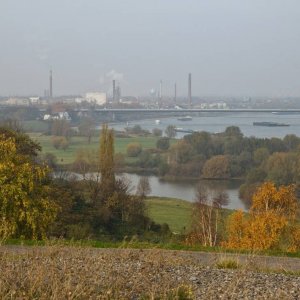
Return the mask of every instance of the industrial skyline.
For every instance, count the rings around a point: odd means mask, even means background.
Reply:
[[[144,1],[132,0],[115,2],[106,0],[48,1],[31,0],[30,5],[25,1],[2,1],[0,15],[0,34],[1,38],[0,61],[0,95],[29,95],[42,94],[43,89],[48,86],[48,73],[51,65],[55,74],[53,93],[57,95],[79,94],[95,90],[108,90],[113,79],[120,83],[123,95],[148,95],[151,89],[159,90],[159,80],[163,79],[163,94],[174,96],[174,82],[177,82],[177,96],[187,95],[186,76],[189,72],[193,74],[193,96],[216,96],[251,97],[260,96],[277,97],[300,96],[300,70],[299,66],[300,56],[300,20],[299,16],[300,2],[295,0],[286,0],[283,5],[281,0],[264,1],[258,0],[230,0],[226,1],[208,0],[188,0]]]
[[[121,93],[121,88],[120,83],[116,84],[116,80],[114,78],[112,81],[112,98],[114,102],[118,101],[120,99]],[[44,96],[47,97],[52,98],[54,97],[53,90],[53,72],[52,67],[49,71],[49,84],[48,88],[44,89]],[[188,75],[188,87],[187,94],[182,94],[181,96],[185,97],[186,96],[188,97],[190,109],[192,106],[192,75],[190,72]],[[167,97],[172,97],[172,94],[170,90],[169,93],[163,94],[163,80],[159,80],[159,88],[158,97],[161,104],[162,101],[164,96]],[[175,82],[174,87],[174,103],[176,103],[177,97],[177,82]],[[100,91],[101,86],[99,84],[98,91]],[[109,91],[101,90],[101,92],[107,92]],[[63,95],[56,95],[59,96],[65,96]],[[150,93],[152,91],[149,91],[149,95]],[[0,96],[4,96],[5,95],[0,95]],[[20,96],[24,96],[25,95],[20,95]],[[184,87],[183,90],[185,90]],[[10,96],[12,95],[7,95]]]

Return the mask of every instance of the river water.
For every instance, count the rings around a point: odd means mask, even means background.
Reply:
[[[221,132],[230,126],[238,126],[245,136],[253,136],[263,138],[277,137],[282,138],[287,134],[293,134],[300,135],[300,114],[283,115],[270,113],[217,113],[213,115],[203,114],[199,116],[193,116],[192,121],[179,121],[177,117],[161,118],[157,115],[157,119],[160,120],[160,124],[156,124],[156,120],[152,119],[133,121],[129,123],[128,126],[140,125],[144,129],[152,131],[153,128],[158,128],[164,131],[168,125],[173,125],[185,129],[189,129],[197,131],[205,131],[213,133]],[[275,122],[288,124],[291,126],[283,127],[263,127],[253,126],[253,122],[263,122],[261,121]],[[117,123],[109,125],[117,130],[123,130],[128,124],[122,123]],[[179,133],[178,137],[182,137],[184,135]]]
[[[248,209],[247,205],[239,198],[239,188],[242,182],[239,180],[208,180],[186,179],[177,179],[171,180],[164,179],[151,175],[142,175],[148,178],[151,190],[150,194],[147,196],[152,196],[172,198],[184,200],[191,202],[194,202],[196,197],[196,192],[198,185],[206,189],[208,193],[208,197],[211,198],[218,192],[226,192],[229,198],[228,204],[225,208],[246,210]],[[129,184],[129,192],[132,194],[136,194],[137,188],[139,181],[142,176],[140,175],[129,173],[117,174],[117,178],[122,179]],[[83,175],[72,172],[68,174],[73,180],[74,176],[78,180],[83,180]],[[96,173],[90,173],[85,176],[86,179],[94,180],[98,177]],[[54,176],[59,176],[62,174],[56,174]]]
[[[213,133],[222,132],[229,126],[238,126],[245,136],[253,136],[263,138],[277,137],[282,138],[288,134],[300,135],[300,114],[283,115],[268,113],[221,113],[212,115],[202,114],[198,116],[193,116],[192,121],[179,121],[176,117],[156,118],[160,120],[160,124],[156,124],[156,120],[152,119],[133,121],[130,124],[120,123],[111,124],[110,127],[119,130],[123,130],[127,126],[139,125],[144,129],[151,130],[154,128],[158,128],[164,131],[168,125],[173,125],[185,129],[189,129],[197,131],[205,131]],[[181,180],[172,181],[162,180],[155,176],[149,176],[149,180],[152,190],[151,195],[156,196],[169,197],[181,199],[189,201],[194,201],[196,187],[199,181],[193,180]],[[210,192],[222,190],[228,193],[229,199],[229,203],[227,207],[231,209],[247,209],[243,201],[239,199],[238,192],[241,181],[221,181],[203,180],[199,184],[206,186]],[[253,126],[253,122],[260,122],[262,121],[275,122],[288,124],[291,126],[285,127],[261,127]],[[131,174],[124,174],[131,181],[133,186],[136,186],[140,177],[139,175]],[[185,135],[181,133],[176,136],[179,138]]]
[[[147,176],[149,180],[151,191],[150,196],[155,196],[175,198],[185,200],[192,202],[195,200],[195,193],[198,184],[208,189],[209,194],[213,195],[214,192],[219,192],[224,191],[228,194],[229,200],[229,204],[225,207],[232,209],[239,209],[246,210],[247,208],[243,202],[239,198],[239,191],[238,191],[241,181],[233,180],[185,180],[181,179],[171,180],[166,180],[160,179],[156,176]],[[134,174],[129,174],[128,173],[120,175],[130,180],[132,188],[132,193],[135,193],[139,180],[141,176]]]

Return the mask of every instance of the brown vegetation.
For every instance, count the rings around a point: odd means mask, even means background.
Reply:
[[[109,251],[99,251],[91,249],[77,248],[66,248],[58,246],[52,246],[47,248],[33,249],[19,252],[0,252],[0,266],[2,271],[0,277],[0,299],[141,299],[194,299],[191,286],[187,284],[187,280],[173,274],[167,270],[177,270],[184,275],[184,270],[189,268],[184,266],[184,261],[176,256],[169,255],[167,261],[165,256],[159,251],[148,252],[127,250],[116,253]]]
[[[224,244],[225,247],[240,249],[249,249],[256,250],[277,249],[288,250],[292,251],[299,250],[299,243],[297,240],[299,236],[299,225],[295,222],[299,207],[298,201],[296,197],[294,185],[276,187],[274,183],[266,182],[255,193],[252,200],[252,205],[248,217],[241,211],[236,212],[230,216],[228,223],[228,240]]]
[[[229,157],[225,155],[218,155],[206,161],[203,167],[202,174],[203,178],[222,178],[222,179],[226,178],[230,178],[230,164]]]
[[[130,157],[137,157],[142,151],[142,146],[138,143],[131,143],[127,145],[127,156]]]
[[[73,247],[63,247],[58,244],[52,246],[27,248],[11,246],[7,247],[0,247],[0,299],[7,299],[121,299],[173,299],[179,300],[200,299],[254,299],[258,298],[267,299],[299,299],[300,293],[300,277],[283,274],[273,274],[273,272],[283,272],[281,267],[286,265],[286,260],[274,259],[267,264],[265,258],[244,256],[236,257],[229,256],[223,254],[217,255],[206,253],[199,253],[153,250],[107,249],[101,250],[97,249]],[[278,266],[278,271],[267,269],[271,266]],[[266,268],[265,272],[260,268]]]

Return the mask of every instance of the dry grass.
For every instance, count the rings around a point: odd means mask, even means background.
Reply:
[[[230,255],[217,256],[214,254],[156,250],[110,249],[99,249],[78,247],[68,247],[55,243],[44,247],[0,246],[0,299],[142,299],[146,300],[155,299],[181,300],[186,299],[214,299],[218,298],[227,299],[273,299],[278,296],[282,299],[299,299],[300,295],[300,277],[283,274],[272,274],[272,272],[258,272],[255,258],[248,257],[246,262]],[[218,259],[209,261],[210,255]],[[233,268],[236,264],[240,265],[237,269]]]
[[[221,260],[217,262],[216,267],[219,269],[238,269],[240,266],[237,260],[229,259]]]
[[[0,299],[141,299],[193,299],[193,294],[190,285],[179,277],[172,276],[170,270],[179,271],[183,266],[183,261],[175,255],[170,257],[166,260],[160,251],[150,251],[115,250],[113,254],[111,250],[99,252],[93,249],[81,248],[70,248],[56,246],[35,248],[23,250],[17,247],[14,251],[0,251],[0,258],[1,273],[0,278]]]

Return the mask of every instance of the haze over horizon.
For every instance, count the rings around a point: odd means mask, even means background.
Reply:
[[[295,0],[282,1],[278,0],[229,0],[225,1],[213,0],[177,0],[153,1],[129,0],[120,1],[112,0],[56,0],[48,1],[32,0],[28,1],[2,0],[0,14],[0,35],[1,41],[0,54],[0,95],[43,95],[44,88],[48,88],[49,69],[53,69],[55,95],[72,94],[80,94],[89,91],[109,91],[112,78],[120,82],[123,95],[148,95],[151,88],[158,89],[160,80],[163,80],[163,94],[173,96],[173,86],[176,81],[179,96],[187,95],[187,76],[190,71],[193,76],[193,96],[266,96],[275,97],[300,96],[300,2]]]

